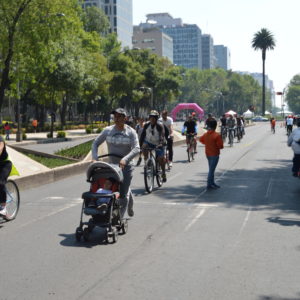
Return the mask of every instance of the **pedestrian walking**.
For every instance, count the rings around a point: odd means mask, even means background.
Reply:
[[[10,140],[10,136],[8,135],[10,135],[10,131],[11,129],[9,124],[8,123],[7,121],[4,126],[4,128],[6,136],[6,140]]]
[[[223,149],[223,141],[221,136],[219,133],[215,132],[217,125],[217,121],[215,120],[211,120],[208,125],[208,131],[203,135],[199,139],[201,143],[205,145],[205,152],[208,162],[209,170],[207,180],[207,190],[220,188],[220,186],[215,183],[214,176],[215,170],[219,161],[220,149]]]
[[[35,134],[37,129],[38,123],[38,122],[35,118],[32,122],[33,130],[34,128],[34,132]]]

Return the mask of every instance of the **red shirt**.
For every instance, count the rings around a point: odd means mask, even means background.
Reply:
[[[205,145],[205,152],[207,156],[218,156],[220,153],[220,149],[222,149],[224,148],[223,143],[223,141],[219,133],[217,133],[213,130],[208,130],[205,134],[200,137],[200,142]]]

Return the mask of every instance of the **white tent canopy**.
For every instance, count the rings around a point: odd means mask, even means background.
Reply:
[[[230,110],[224,114],[226,115],[224,116],[228,117],[230,115],[235,116],[237,113],[232,110]]]
[[[270,115],[271,113],[270,112],[266,110],[265,113],[265,115]]]
[[[254,113],[252,112],[248,109],[247,111],[243,113],[243,116],[246,118],[250,118],[254,116]]]

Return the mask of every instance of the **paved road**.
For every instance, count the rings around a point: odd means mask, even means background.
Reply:
[[[300,214],[299,194],[300,190],[300,181],[292,177],[290,173],[292,152],[286,146],[286,137],[281,129],[274,135],[270,134],[268,124],[259,124],[248,129],[243,142],[223,150],[216,178],[222,189],[207,192],[205,188],[207,165],[201,145],[195,162],[187,164],[184,146],[177,147],[174,166],[165,185],[149,195],[144,193],[142,167],[136,168],[133,189],[136,195],[135,216],[130,222],[128,234],[119,238],[118,244],[108,245],[101,242],[102,233],[98,231],[93,234],[90,243],[78,243],[74,241],[74,232],[79,222],[79,218],[82,192],[88,189],[84,174],[35,189],[28,190],[22,193],[22,205],[20,213],[15,221],[3,224],[0,229],[1,249],[1,299],[203,299],[207,300],[220,299],[224,300],[245,299],[269,300],[300,299],[300,244],[299,240]]]

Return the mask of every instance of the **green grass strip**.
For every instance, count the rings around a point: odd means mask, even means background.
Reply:
[[[70,164],[75,163],[69,160],[62,159],[56,158],[49,158],[36,155],[32,154],[26,154],[28,157],[34,160],[47,167],[52,169],[53,168]]]
[[[70,148],[61,149],[61,150],[55,152],[56,155],[62,156],[70,158],[78,159],[80,160],[85,158],[87,154],[91,151],[93,140],[78,145]]]

